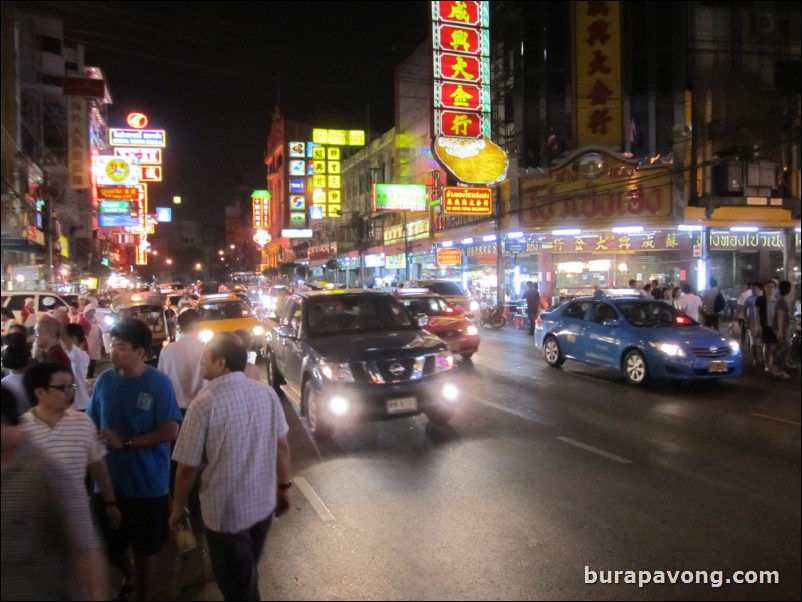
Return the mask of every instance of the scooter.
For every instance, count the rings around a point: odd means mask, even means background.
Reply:
[[[501,329],[506,323],[506,319],[504,315],[501,306],[495,305],[486,305],[481,309],[480,318],[480,325],[484,326],[488,325],[494,329]]]

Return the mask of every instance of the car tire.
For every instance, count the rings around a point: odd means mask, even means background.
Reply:
[[[637,350],[631,350],[625,356],[623,362],[623,373],[628,383],[636,386],[644,384],[648,379],[648,368],[645,358],[641,352]]]
[[[330,438],[334,433],[334,429],[330,422],[323,417],[318,394],[310,380],[304,384],[302,401],[310,432],[314,436],[320,438]]]
[[[472,356],[475,355],[471,352],[472,353],[465,353],[461,354],[462,359],[467,362],[471,362],[472,360]]]
[[[268,385],[278,393],[280,392],[280,386],[285,382],[277,367],[274,355],[272,351],[268,351],[266,357],[265,361]]]
[[[561,367],[565,363],[565,358],[562,353],[556,338],[552,336],[546,338],[543,344],[543,349],[545,361],[552,367],[557,368]]]
[[[440,406],[426,409],[424,412],[428,420],[434,424],[441,426],[447,425],[455,413],[453,408],[447,408]]]

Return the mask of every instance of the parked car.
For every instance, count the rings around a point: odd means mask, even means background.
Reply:
[[[420,280],[412,280],[398,284],[397,289],[402,289],[398,292],[403,292],[403,289],[415,288],[423,288],[432,293],[443,296],[453,306],[469,320],[477,321],[479,317],[479,313],[480,307],[478,301],[469,299],[463,290],[457,283],[446,280]]]
[[[477,326],[460,313],[442,296],[428,293],[403,292],[397,296],[400,301],[425,330],[443,339],[448,345],[451,352],[455,354],[460,354],[463,359],[468,360],[478,351],[480,340],[479,332]]]
[[[667,303],[634,295],[619,294],[598,299],[582,297],[566,302],[554,310],[541,313],[536,321],[535,345],[543,351],[546,362],[557,369],[568,359],[620,370],[630,384],[639,385],[653,378],[692,380],[716,380],[740,375],[742,371],[742,356],[739,343],[699,324]]]
[[[403,417],[424,413],[434,423],[447,423],[452,416],[460,395],[454,369],[453,356],[443,340],[421,329],[417,322],[393,295],[385,292],[356,289],[326,291],[301,291],[288,298],[279,309],[276,320],[268,320],[265,345],[268,382],[299,407],[301,415],[307,418],[310,431],[317,436],[330,436],[341,423],[353,420],[379,420]]]

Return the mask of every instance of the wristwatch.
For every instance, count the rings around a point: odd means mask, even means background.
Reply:
[[[290,481],[289,481],[285,483],[279,483],[278,485],[278,489],[281,490],[285,490],[290,489],[293,485],[293,483],[291,479]]]
[[[123,450],[125,451],[129,451],[133,449],[133,439],[127,439],[123,444]]]

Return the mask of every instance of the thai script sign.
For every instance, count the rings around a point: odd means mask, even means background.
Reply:
[[[443,203],[444,213],[449,214],[483,214],[488,215],[492,213],[492,189],[486,188],[444,187]]]
[[[165,130],[147,130],[127,129],[109,128],[109,140],[111,146],[157,147],[166,147],[166,135]]]

